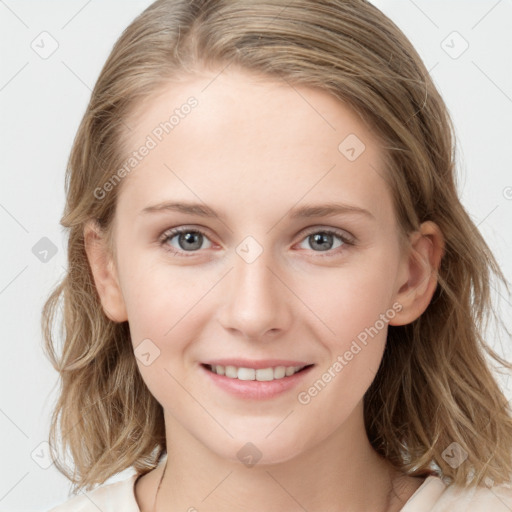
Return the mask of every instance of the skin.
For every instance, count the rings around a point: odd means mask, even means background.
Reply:
[[[128,121],[127,147],[137,149],[156,126],[189,97],[196,96],[199,105],[174,128],[122,182],[114,222],[115,257],[109,254],[103,234],[90,222],[85,229],[87,252],[104,311],[116,323],[128,320],[134,349],[147,338],[161,353],[148,367],[137,360],[143,379],[164,410],[168,452],[168,464],[155,509],[180,512],[195,506],[198,510],[335,511],[399,510],[423,480],[399,474],[371,448],[363,424],[363,396],[376,374],[386,344],[387,325],[307,404],[298,403],[297,394],[309,388],[350,346],[355,337],[398,303],[402,309],[388,322],[393,325],[409,324],[427,308],[436,286],[436,273],[444,247],[439,227],[428,221],[408,237],[411,245],[402,248],[390,193],[383,179],[383,153],[377,138],[352,110],[324,91],[279,82],[229,68],[219,75],[205,72],[169,85],[162,93],[147,99]],[[268,400],[249,400],[235,397],[211,384],[199,367],[201,361],[224,357],[259,359],[279,358],[306,361],[315,365],[297,387]],[[350,214],[293,219],[288,215],[292,208],[338,201],[368,210],[372,215]],[[170,200],[199,202],[214,209],[223,219],[169,211],[141,213],[144,208]],[[161,466],[138,480],[134,491],[142,512],[153,510]],[[193,252],[177,236],[160,245],[159,236],[178,225],[205,232],[202,245]],[[350,246],[334,236],[327,252],[318,249],[310,235],[331,228],[356,239]],[[337,148],[349,134],[355,134],[366,146],[361,155],[351,162]],[[250,234],[263,251],[251,264],[238,255],[237,247]],[[245,467],[236,454],[249,441],[263,454],[255,467]],[[165,251],[165,244],[180,253]]]

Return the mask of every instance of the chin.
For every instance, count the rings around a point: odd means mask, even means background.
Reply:
[[[259,432],[254,432],[254,435],[248,434],[241,436],[237,436],[221,446],[209,446],[218,456],[230,461],[242,463],[248,467],[270,465],[274,465],[287,462],[301,455],[306,448],[303,444],[304,440],[303,436],[292,436],[288,435],[284,432],[279,435],[270,434],[267,438]]]

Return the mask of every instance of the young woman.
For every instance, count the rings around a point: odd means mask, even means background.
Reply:
[[[342,511],[511,510],[512,424],[509,407],[485,359],[487,353],[507,369],[511,366],[485,344],[483,326],[490,311],[490,278],[504,279],[495,259],[457,197],[451,123],[444,104],[414,48],[399,29],[375,7],[363,0],[280,1],[159,0],[146,9],[123,33],[102,70],[75,141],[67,174],[67,205],[61,224],[69,229],[69,273],[48,300],[43,313],[47,352],[62,379],[62,390],[53,419],[50,444],[57,467],[79,488],[90,491],[52,510],[60,512],[71,510],[176,511]],[[57,353],[51,324],[62,299],[65,340],[61,355]],[[137,473],[127,480],[91,489],[131,466]],[[71,472],[57,453],[58,438],[74,458]]]

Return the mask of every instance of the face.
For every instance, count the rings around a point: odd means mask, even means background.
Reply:
[[[335,98],[320,90],[278,83],[239,71],[224,72],[217,76],[197,76],[169,86],[163,93],[148,100],[127,123],[132,128],[125,146],[135,151],[146,143],[150,151],[139,151],[137,165],[121,182],[114,226],[117,277],[140,371],[150,391],[164,408],[168,430],[185,432],[222,457],[235,460],[241,447],[250,441],[262,453],[262,464],[288,460],[340,431],[355,417],[361,418],[362,398],[375,376],[384,351],[388,323],[400,306],[395,301],[402,278],[403,259],[391,196],[383,179],[383,154],[376,138],[356,114]],[[164,122],[179,108],[171,129]],[[216,366],[230,376],[214,374],[208,365]],[[181,108],[191,96],[195,98],[194,107]]]

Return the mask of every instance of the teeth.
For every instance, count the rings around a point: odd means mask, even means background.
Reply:
[[[225,376],[231,378],[237,378],[237,368],[233,366],[226,366],[225,369]],[[222,366],[218,366],[215,368],[219,368],[222,369]],[[217,371],[216,369],[216,373],[223,374],[218,372]],[[213,365],[212,368],[213,370]],[[221,369],[220,372],[222,371]]]
[[[284,366],[281,366],[274,368],[274,379],[278,379],[283,378],[286,374],[286,369]]]
[[[255,377],[257,381],[270,381],[274,380],[274,372],[273,368],[267,368],[265,369],[257,369],[255,372]]]
[[[240,367],[239,369],[238,367],[237,378],[240,380],[254,380],[255,378],[256,373],[255,369],[246,368]]]
[[[270,381],[284,378],[293,375],[305,367],[303,366],[295,366],[286,367],[282,366],[259,369],[241,367],[216,365],[210,365],[211,371],[219,375],[224,375],[229,378],[244,380]]]

